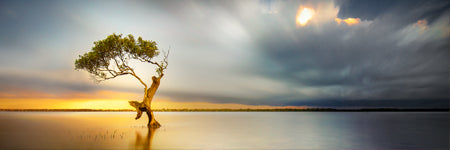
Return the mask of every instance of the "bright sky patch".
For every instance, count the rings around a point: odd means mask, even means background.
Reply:
[[[356,25],[354,24],[358,24],[362,21],[358,18],[349,18],[345,19],[335,18],[335,22],[336,20],[337,24],[341,24],[343,22],[347,24],[349,26]]]
[[[314,9],[310,8],[302,7],[301,6],[297,14],[297,18],[296,21],[298,25],[303,26],[304,26],[311,20],[315,13]]]

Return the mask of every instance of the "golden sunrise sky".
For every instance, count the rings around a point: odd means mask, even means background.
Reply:
[[[0,109],[129,109],[133,110],[134,108],[129,105],[127,98],[132,97],[139,97],[139,94],[119,92],[103,91],[99,91],[95,93],[92,93],[92,95],[84,94],[74,94],[66,97],[72,97],[64,99],[46,98],[32,98],[10,99],[6,98],[0,99],[3,103],[0,103]],[[223,104],[203,102],[174,102],[169,100],[163,99],[157,99],[152,104],[152,109],[275,109],[288,108],[292,109],[294,108],[299,109],[308,108],[303,106],[280,106],[258,105],[248,105],[233,103],[223,103]],[[92,98],[88,97],[92,96]]]

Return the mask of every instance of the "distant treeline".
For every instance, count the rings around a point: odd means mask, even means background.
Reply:
[[[293,109],[288,108],[284,109],[155,109],[152,111],[159,112],[313,112],[317,111],[332,112],[380,112],[411,111],[422,112],[420,111],[429,112],[450,112],[450,109],[431,109],[425,108],[427,109],[417,108],[374,108],[352,109],[328,108],[315,108],[297,109]],[[0,111],[11,111],[26,112],[30,111],[49,112],[132,112],[136,110],[128,109],[112,109],[108,110],[102,109],[0,109]]]

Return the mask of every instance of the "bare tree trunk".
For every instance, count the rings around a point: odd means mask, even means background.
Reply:
[[[161,126],[159,122],[157,122],[153,114],[153,111],[151,110],[147,110],[147,115],[149,119],[148,123],[148,127],[153,128],[159,128]]]
[[[144,103],[146,102],[144,99],[144,102],[140,102],[142,103],[135,101],[129,101],[130,105],[136,108],[137,113],[136,120],[140,118],[143,112],[146,112],[149,120],[148,123],[148,127],[153,128],[159,128],[161,126],[159,122],[157,122],[154,115],[152,110],[151,109],[151,103]]]
[[[146,94],[146,100],[145,98],[143,102],[147,107],[147,115],[149,119],[148,126],[149,127],[155,128],[159,128],[161,126],[156,120],[151,109],[151,103],[154,96],[155,95],[158,88],[160,84],[160,79],[163,77],[161,76],[157,78],[154,76],[153,75],[152,80],[153,82],[150,88],[147,90]]]
[[[155,128],[159,128],[161,125],[156,121],[155,117],[151,108],[151,105],[152,99],[154,95],[154,93],[151,95],[147,95],[146,100],[145,98],[144,103],[147,107],[147,111],[146,112],[149,120],[148,123],[148,127]]]
[[[150,128],[157,128],[161,127],[161,123],[160,125],[156,120],[152,110],[152,103],[153,97],[158,89],[162,75],[157,78],[154,75],[152,78],[153,82],[151,87],[145,90],[144,98],[142,101],[142,102],[133,101],[129,101],[130,105],[136,108],[137,115],[136,118],[137,119],[141,118],[142,114],[144,111],[147,112],[148,120],[148,124],[146,125]]]
[[[153,97],[155,94],[159,86],[161,77],[157,78],[153,76],[152,81],[153,79],[153,82],[150,88],[148,88],[145,92],[144,98],[142,102],[133,101],[129,101],[130,105],[134,107],[136,109],[137,113],[137,115],[135,119],[139,119],[144,111],[146,112],[149,120],[148,125],[149,128],[159,128],[161,125],[156,120],[151,109],[151,104]]]

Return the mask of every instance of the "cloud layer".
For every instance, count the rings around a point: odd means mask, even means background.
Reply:
[[[132,34],[158,42],[161,49],[171,48],[170,65],[157,96],[176,101],[201,101],[219,103],[230,103],[273,105],[285,105],[348,106],[378,106],[372,102],[389,103],[394,107],[410,106],[409,101],[418,107],[428,102],[436,105],[426,107],[446,107],[442,100],[448,99],[449,31],[450,3],[446,1],[355,1],[348,0],[336,1],[272,1],[199,1],[117,2],[105,3],[96,1],[86,2],[70,2],[46,1],[38,4],[9,1],[1,1],[0,56],[0,92],[5,93],[23,89],[59,95],[76,92],[93,92],[103,90],[110,90],[143,93],[140,85],[132,78],[125,77],[97,85],[90,81],[87,73],[73,71],[73,62],[77,56],[89,50],[93,41],[100,40],[112,33]],[[305,7],[314,9],[314,15],[305,26],[296,26],[296,16],[299,9]],[[136,69],[149,82],[154,70],[151,65],[136,64]],[[359,21],[352,24],[344,23],[349,17]]]

